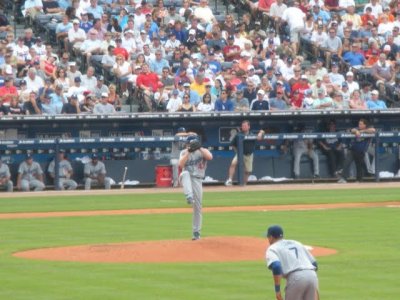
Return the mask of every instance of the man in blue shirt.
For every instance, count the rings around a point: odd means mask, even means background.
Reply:
[[[89,32],[89,31],[93,26],[91,22],[89,21],[88,14],[87,12],[83,12],[82,11],[81,16],[80,28],[84,30],[86,34]]]
[[[269,102],[263,97],[265,97],[265,93],[264,90],[260,90],[262,89],[258,90],[256,99],[253,100],[250,105],[250,109],[251,111],[264,110],[269,110]]]
[[[234,111],[234,105],[232,101],[228,98],[227,91],[222,89],[220,97],[215,103],[215,111],[221,112],[226,111]]]
[[[322,20],[323,25],[327,25],[329,22],[331,18],[329,13],[323,10],[321,10],[319,5],[317,4],[316,3],[313,7],[312,13],[314,21],[315,22],[319,21],[318,20],[318,19]]]
[[[379,93],[377,90],[373,90],[371,93],[371,99],[367,101],[367,105],[368,109],[387,109],[387,107],[384,101],[378,99],[379,95]]]
[[[102,6],[98,5],[97,0],[90,0],[90,6],[86,8],[87,13],[88,13],[92,14],[95,19],[100,19],[102,16],[104,12]]]
[[[364,65],[365,59],[363,55],[359,52],[360,48],[360,46],[358,43],[354,43],[351,48],[353,50],[346,52],[343,56],[343,60],[348,63],[352,66],[357,66]]]

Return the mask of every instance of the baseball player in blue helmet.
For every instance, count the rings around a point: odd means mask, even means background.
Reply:
[[[266,235],[270,245],[267,249],[266,254],[266,260],[268,268],[272,271],[274,280],[276,300],[315,300],[319,299],[318,284],[318,280],[316,272],[318,267],[316,260],[303,244],[297,241],[284,239],[283,230],[281,226],[277,225],[273,225],[268,228]],[[286,279],[285,297],[283,299],[281,292],[281,281],[282,277]]]
[[[207,166],[207,161],[211,161],[213,157],[211,153],[208,149],[202,147],[198,136],[192,135],[187,137],[187,148],[181,151],[179,162],[179,166],[182,170],[180,177],[180,182],[183,188],[183,191],[188,204],[193,205],[192,233],[193,232],[192,240],[196,240],[200,239],[200,234],[202,226],[202,200],[203,192],[202,181],[205,175],[205,171]]]

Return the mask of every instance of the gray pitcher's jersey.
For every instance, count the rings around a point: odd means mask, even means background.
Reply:
[[[92,162],[86,164],[84,168],[84,174],[88,176],[98,176],[101,174],[105,175],[106,173],[106,171],[105,166],[103,162],[98,161],[96,165],[93,165]]]
[[[283,276],[287,276],[287,274],[297,270],[315,270],[315,266],[311,263],[315,262],[315,258],[311,254],[302,244],[296,241],[292,240],[283,240],[278,241],[269,247],[266,252],[266,258],[268,268],[271,264],[276,261],[280,261],[282,269]]]
[[[207,161],[204,159],[202,154],[200,150],[197,150],[189,154],[189,157],[185,164],[184,169],[185,170],[187,170],[190,174],[192,176],[203,178],[205,177],[205,172],[207,165]],[[182,156],[185,151],[187,151],[186,149],[182,151],[181,152],[180,156]]]
[[[43,172],[39,164],[40,163],[38,163],[34,161],[30,166],[25,162],[27,161],[23,161],[20,165],[18,171],[19,174],[23,174],[22,175],[21,179],[26,180],[33,180],[38,178],[35,176],[43,174]]]
[[[70,172],[71,170],[72,172],[72,167],[69,161],[65,159],[64,159],[59,162],[59,176],[60,178],[64,178],[68,176]],[[52,160],[50,164],[49,163],[48,171],[49,173],[53,173],[54,175],[55,169],[55,160]]]
[[[11,176],[10,173],[8,165],[4,163],[1,163],[0,170],[0,178],[10,177]]]

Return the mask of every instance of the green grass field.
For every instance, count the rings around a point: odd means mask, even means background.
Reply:
[[[225,300],[238,299],[275,299],[271,274],[266,268],[264,261],[254,262],[226,263],[104,264],[37,261],[11,257],[12,253],[29,249],[59,246],[167,239],[191,239],[191,214],[158,214],[146,215],[103,216],[0,220],[0,299],[146,299],[178,300],[189,299]],[[262,237],[268,225],[278,223],[284,227],[288,239],[296,239],[306,244],[337,249],[338,255],[318,258],[321,300],[368,300],[396,299],[400,293],[398,281],[400,254],[400,208],[375,208],[321,210],[315,211],[243,212],[209,213],[204,215],[203,236],[245,236]],[[186,207],[181,193],[173,194],[147,194],[61,197],[0,199],[0,213],[13,212],[38,212],[175,207]],[[400,189],[384,189],[304,191],[274,191],[206,193],[204,199],[204,207],[252,205],[400,201]]]

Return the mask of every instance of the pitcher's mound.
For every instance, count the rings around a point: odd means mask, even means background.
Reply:
[[[154,241],[114,244],[91,245],[38,249],[15,253],[14,256],[22,258],[58,261],[69,261],[105,263],[153,263],[176,262],[225,262],[248,261],[256,261],[263,260],[269,242],[265,239],[250,237],[207,237],[197,241],[185,240],[174,240]],[[336,250],[317,247],[310,248],[314,256],[322,256],[335,254]]]

